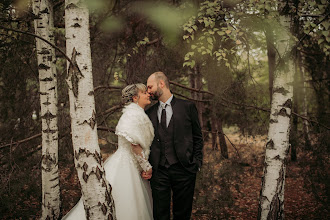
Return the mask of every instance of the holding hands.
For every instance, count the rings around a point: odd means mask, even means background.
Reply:
[[[151,178],[152,176],[152,168],[146,171],[142,171],[141,174],[142,178],[147,180]]]

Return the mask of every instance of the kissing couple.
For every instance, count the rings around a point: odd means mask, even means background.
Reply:
[[[147,86],[139,83],[126,86],[122,91],[122,99],[125,104],[122,115],[119,120],[115,132],[118,137],[118,150],[106,160],[104,164],[107,179],[112,187],[112,194],[115,205],[116,220],[170,220],[170,213],[171,199],[173,203],[173,220],[190,220],[197,171],[201,168],[203,156],[202,152],[203,146],[203,140],[196,105],[192,102],[174,97],[170,90],[169,80],[163,72],[155,72],[148,77]],[[86,219],[82,198],[76,205],[63,219],[67,220],[71,219],[78,220]],[[150,98],[159,101],[145,111],[146,107],[151,103]]]

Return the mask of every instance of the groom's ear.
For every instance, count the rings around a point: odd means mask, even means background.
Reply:
[[[159,86],[162,88],[164,88],[165,84],[166,83],[162,80],[159,80]]]

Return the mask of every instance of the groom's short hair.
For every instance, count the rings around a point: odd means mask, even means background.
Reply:
[[[168,79],[166,75],[162,72],[159,71],[152,74],[156,75],[155,76],[155,78],[158,84],[159,80],[163,80],[165,84],[165,85],[168,89],[170,88],[170,84]]]

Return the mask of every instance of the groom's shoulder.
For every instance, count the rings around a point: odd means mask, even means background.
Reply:
[[[188,106],[193,105],[194,105],[194,102],[193,102],[189,100],[178,98],[176,98],[176,102],[182,105]]]

